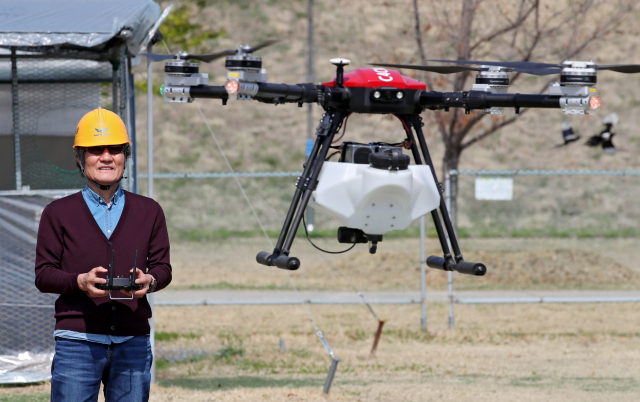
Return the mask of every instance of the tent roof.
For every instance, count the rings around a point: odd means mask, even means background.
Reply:
[[[0,47],[31,47],[82,48],[102,51],[108,41],[120,33],[123,28],[131,29],[132,35],[127,40],[129,49],[136,53],[145,40],[149,31],[160,15],[160,6],[151,0],[67,0],[63,1],[43,0],[1,0],[0,5]]]

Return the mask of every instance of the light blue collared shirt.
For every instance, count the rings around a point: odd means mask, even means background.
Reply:
[[[98,225],[108,239],[110,237],[118,223],[123,211],[125,202],[125,195],[120,185],[111,200],[109,205],[87,185],[82,191],[82,195]]]
[[[109,207],[102,198],[87,186],[81,191],[84,199],[98,225],[107,238],[111,238],[110,237],[118,223],[123,211],[125,202],[125,195],[120,185],[110,201]],[[133,338],[133,336],[118,336],[84,333],[66,330],[55,330],[53,334],[54,338],[58,337],[68,339],[83,340],[91,342],[104,344],[121,343]]]

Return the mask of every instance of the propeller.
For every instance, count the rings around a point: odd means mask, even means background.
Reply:
[[[453,63],[458,64],[484,65],[499,66],[513,69],[513,71],[518,71],[536,75],[547,75],[559,73],[561,69],[568,66],[560,64],[556,64],[529,62],[522,61],[520,62],[495,62],[454,60],[429,60],[429,61]],[[640,73],[640,65],[636,64],[622,64],[618,65],[605,65],[599,66],[595,65],[589,68],[594,68],[597,70],[608,70],[617,72],[630,74],[635,73]]]
[[[398,64],[376,63],[369,63],[369,65],[382,67],[401,68],[417,70],[432,72],[443,74],[448,74],[461,72],[466,71],[482,71],[487,69],[476,68],[478,67],[452,66],[430,66],[418,65]]]
[[[139,55],[144,56],[155,62],[171,59],[184,60],[188,60],[192,59],[201,61],[207,63],[222,57],[243,54],[249,54],[278,42],[277,38],[264,41],[253,47],[247,45],[241,46],[234,50],[226,50],[204,55],[192,54],[183,52],[175,55],[165,55],[150,53],[139,53]]]
[[[482,67],[452,66],[433,66],[401,64],[371,63],[368,65],[395,68],[401,68],[433,72],[441,74],[448,74],[469,71],[487,71],[490,69],[485,66],[491,66],[502,67],[504,72],[509,72],[513,71],[518,72],[536,75],[542,75],[557,74],[561,72],[561,69],[555,68],[534,69],[530,66],[526,68],[514,67],[506,64],[511,64],[514,62],[501,64],[496,62],[482,63],[474,63],[472,64],[480,64]]]

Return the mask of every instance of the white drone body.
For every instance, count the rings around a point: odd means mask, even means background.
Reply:
[[[392,230],[401,230],[407,228],[413,221],[437,208],[440,204],[440,195],[428,165],[410,165],[404,170],[386,170],[375,168],[365,164],[360,164],[333,162],[325,162],[320,172],[319,183],[310,200],[309,205],[333,217],[349,228],[359,229],[368,234],[381,235]]]

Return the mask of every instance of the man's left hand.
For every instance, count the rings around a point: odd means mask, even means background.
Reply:
[[[137,298],[141,298],[148,293],[149,287],[153,279],[151,275],[143,273],[140,269],[136,268],[136,278],[135,283],[142,285],[142,288],[138,290],[135,290],[132,292],[125,290],[121,290],[125,295],[130,296],[133,292],[133,297]],[[129,271],[133,273],[133,268]]]

